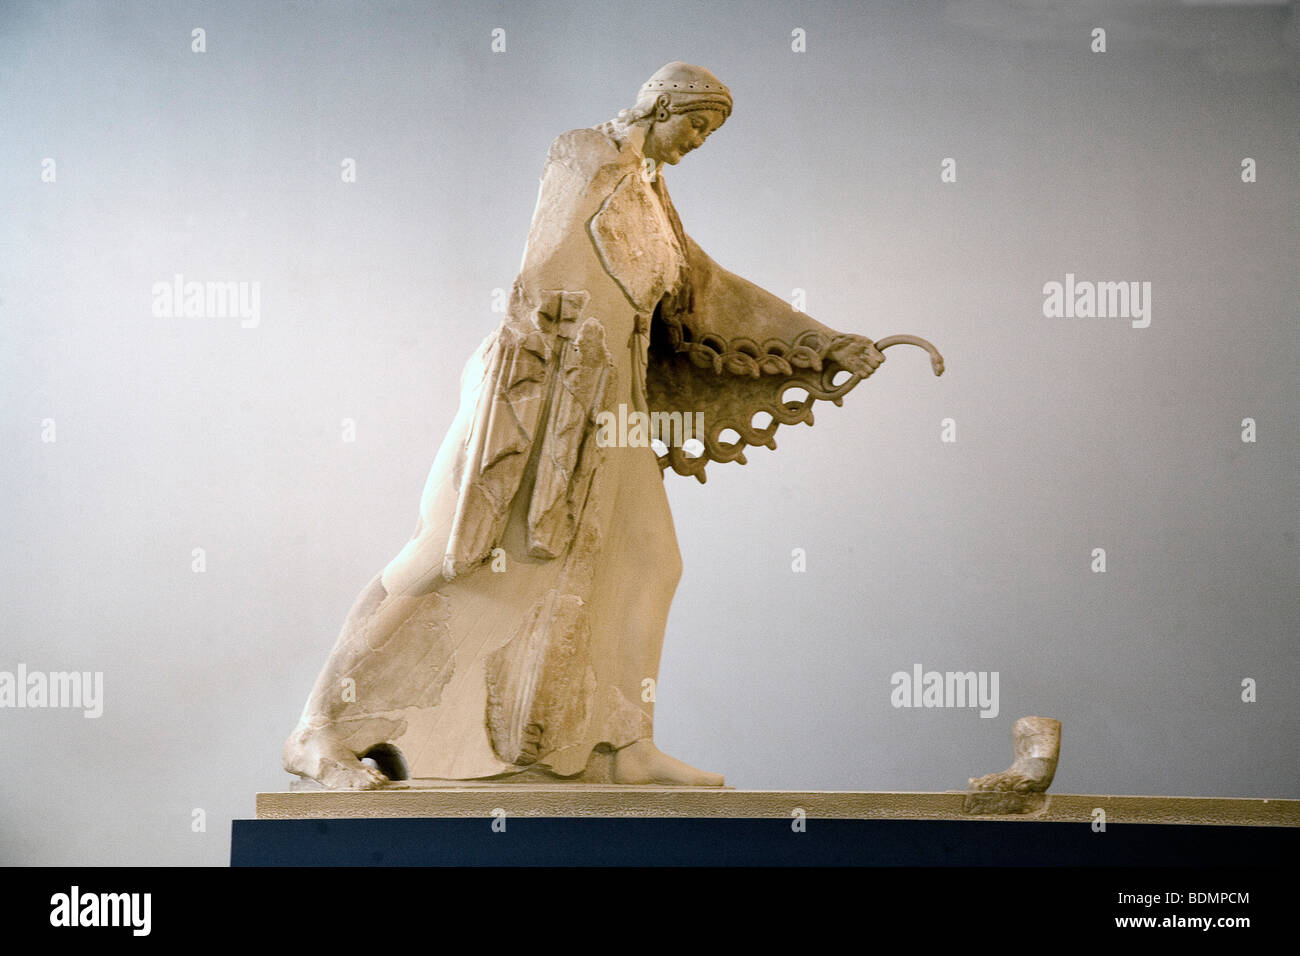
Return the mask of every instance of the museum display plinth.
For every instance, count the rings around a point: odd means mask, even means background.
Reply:
[[[1055,794],[1028,794],[1019,812],[991,813],[967,792],[749,791],[707,788],[611,787],[506,785],[490,787],[397,787],[366,791],[308,790],[257,794],[257,820],[235,820],[232,835],[232,865],[568,865],[958,865],[1245,866],[1280,865],[1300,852],[1300,800]]]

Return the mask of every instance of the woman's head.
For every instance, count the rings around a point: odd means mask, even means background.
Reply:
[[[647,128],[643,149],[646,156],[658,162],[676,164],[682,156],[701,145],[708,136],[725,122],[733,107],[730,90],[707,69],[676,61],[664,66],[642,85],[635,106],[620,113],[615,123],[624,126],[639,125]]]

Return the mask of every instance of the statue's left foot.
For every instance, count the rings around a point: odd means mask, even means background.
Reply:
[[[722,775],[701,771],[663,753],[647,738],[617,750],[613,755],[612,768],[613,783],[676,786],[724,787],[724,779]]]
[[[327,724],[300,724],[286,742],[283,751],[283,763],[286,770],[300,776],[316,780],[328,789],[345,790],[377,789],[388,782],[388,778],[378,770],[363,764],[357,756],[342,744],[332,726]]]
[[[1061,723],[1051,718],[1035,717],[1023,717],[1013,726],[1014,762],[1007,770],[969,779],[968,789],[974,791],[1012,791],[1024,793],[1045,792],[1053,780],[1059,757]]]

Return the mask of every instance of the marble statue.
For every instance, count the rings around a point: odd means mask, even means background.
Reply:
[[[645,82],[633,107],[597,127],[566,131],[551,143],[521,267],[503,321],[470,359],[462,376],[462,404],[427,477],[414,536],[358,596],[284,751],[285,769],[331,788],[377,788],[393,781],[550,781],[719,787],[724,779],[659,752],[653,741],[653,695],[668,612],[682,567],[662,474],[666,469],[704,481],[707,463],[740,461],[747,444],[775,448],[774,433],[781,424],[812,423],[812,404],[841,398],[880,366],[887,347],[906,342],[929,350],[935,375],[943,361],[932,345],[909,335],[878,341],[832,329],[712,261],[684,231],[667,191],[664,172],[718,131],[732,111],[732,93],[707,69],[675,61]]]

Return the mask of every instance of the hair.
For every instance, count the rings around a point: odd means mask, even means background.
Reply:
[[[723,113],[724,119],[728,117],[731,109],[730,103],[720,98],[692,95],[673,97],[669,94],[650,91],[641,95],[633,107],[622,109],[614,118],[594,127],[621,144],[631,127],[642,125],[651,125],[655,122],[661,100],[665,100],[665,108],[672,114],[709,109]]]
[[[596,129],[621,144],[631,128],[638,125],[648,125],[654,121],[654,115],[656,111],[656,104],[653,100],[646,106],[636,106],[620,110],[616,117],[598,125]]]

